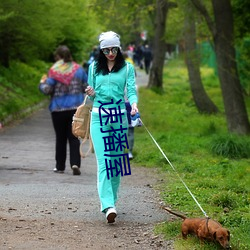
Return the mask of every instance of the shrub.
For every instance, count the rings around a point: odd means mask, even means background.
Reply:
[[[213,139],[211,145],[211,150],[213,154],[221,156],[230,158],[232,159],[249,158],[250,154],[250,150],[249,141],[247,142],[248,138],[242,138],[238,136],[234,135],[225,135],[227,136],[222,135]]]

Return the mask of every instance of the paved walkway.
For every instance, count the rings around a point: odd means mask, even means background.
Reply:
[[[82,176],[73,176],[68,163],[65,174],[57,174],[52,171],[55,165],[54,156],[55,139],[49,112],[47,107],[39,110],[34,114],[11,127],[0,130],[0,223],[2,218],[17,218],[37,220],[43,220],[48,219],[58,221],[66,220],[78,222],[82,221],[96,223],[96,227],[102,230],[105,223],[104,215],[100,213],[99,200],[97,193],[96,182],[96,161],[93,153],[82,161]],[[156,171],[143,168],[136,168],[132,166],[132,172],[131,176],[122,177],[122,182],[119,201],[117,205],[118,213],[117,223],[123,223],[124,229],[131,227],[132,223],[136,223],[145,226],[145,222],[151,229],[155,223],[166,220],[166,213],[159,208],[159,201],[155,191],[150,187],[157,182],[157,176]],[[148,77],[144,74],[138,71],[138,85],[143,86]],[[0,249],[7,249],[8,242],[0,237]],[[135,243],[131,243],[131,246],[125,249],[137,249],[132,247]],[[25,249],[17,246],[13,249]],[[154,249],[150,246],[142,249]],[[70,247],[61,249],[72,249]],[[13,241],[9,243],[13,245]]]
[[[140,87],[146,87],[148,84],[148,80],[149,76],[145,74],[144,70],[140,70],[139,68],[136,68],[136,72],[137,76],[136,78],[136,82],[139,88]]]
[[[0,194],[1,208],[7,212],[9,207],[14,207],[18,204],[23,204],[21,211],[19,210],[23,215],[30,216],[32,212],[32,209],[27,210],[25,205],[34,197],[36,205],[32,208],[36,209],[37,205],[40,209],[45,209],[48,204],[53,204],[55,197],[61,199],[60,205],[64,206],[68,204],[64,200],[73,201],[74,206],[78,207],[79,213],[74,213],[63,216],[71,216],[72,219],[103,220],[103,215],[99,213],[99,200],[97,195],[96,182],[96,162],[94,154],[90,154],[87,158],[83,159],[81,168],[82,172],[82,176],[73,176],[68,162],[66,169],[65,174],[57,174],[52,171],[55,165],[54,156],[54,133],[49,113],[46,107],[25,120],[11,128],[6,129],[0,133]],[[143,222],[157,221],[163,217],[159,214],[154,213],[147,216],[138,216],[149,212],[155,206],[150,202],[146,204],[148,188],[143,185],[152,184],[150,179],[139,180],[138,175],[142,175],[141,169],[133,168],[131,176],[122,177],[123,186],[121,189],[121,201],[117,208],[124,212],[128,207],[138,206],[138,211],[143,211],[128,215],[121,214],[121,219],[125,219],[131,221],[137,220]],[[53,216],[60,218],[63,209],[59,209]],[[147,170],[143,169],[145,176],[147,176]],[[36,212],[32,216],[39,216]],[[136,200],[132,199],[136,196]],[[87,213],[83,211],[90,211]]]

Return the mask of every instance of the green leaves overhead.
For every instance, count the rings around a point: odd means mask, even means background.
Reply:
[[[153,23],[155,10],[155,0],[143,0],[139,1],[129,0],[112,0],[108,1],[104,0],[93,0],[94,11],[97,13],[98,23],[102,24],[105,30],[113,30],[121,35],[123,44],[127,44],[133,41],[141,42],[140,37],[140,33],[145,30],[147,30],[149,34],[152,34],[153,27]]]
[[[0,11],[1,15],[0,22],[0,51],[1,63],[7,67],[10,59],[18,59],[26,62],[34,59],[40,59],[47,60],[56,47],[60,44],[65,43],[70,47],[74,56],[82,60],[85,49],[87,52],[92,47],[96,36],[94,27],[96,26],[94,16],[92,11],[88,6],[88,1],[84,0],[74,1],[69,1],[59,0],[55,1],[43,0],[27,0],[23,1],[9,0],[1,0],[0,5]]]
[[[65,44],[69,46],[76,60],[81,61],[87,58],[92,47],[98,43],[98,36],[102,31],[109,30],[114,30],[122,36],[121,42],[125,45],[131,42],[141,43],[140,32],[147,30],[148,41],[151,42],[155,34],[154,22],[155,18],[156,0],[142,0],[138,1],[130,0],[74,0],[70,1],[58,0],[0,0],[0,64],[8,66],[10,60],[17,59],[26,62],[33,60],[31,59],[51,60],[54,49],[60,44]],[[167,20],[166,31],[164,39],[167,43],[177,43],[182,39],[183,33],[184,13],[189,14],[196,18],[197,34],[199,40],[209,39],[210,34],[202,16],[196,10],[196,13],[186,13],[185,5],[188,0],[169,0],[169,3],[176,3],[178,8],[169,8]],[[237,37],[241,38],[249,34],[249,25],[246,25],[249,13],[244,11],[249,4],[247,0],[233,0],[234,13]],[[203,2],[212,16],[211,0],[204,0]]]

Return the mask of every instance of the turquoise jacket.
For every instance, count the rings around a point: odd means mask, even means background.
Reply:
[[[122,109],[126,109],[125,105],[124,94],[126,91],[128,100],[131,105],[138,102],[136,87],[135,73],[134,66],[127,62],[126,65],[117,72],[110,72],[109,74],[105,75],[95,73],[95,61],[89,66],[88,77],[88,84],[95,89],[95,97],[90,97],[93,101],[93,107],[99,108],[101,105],[101,103],[104,104],[110,103],[107,105],[105,105],[105,108],[113,108],[117,107],[117,102],[121,100],[119,105]]]

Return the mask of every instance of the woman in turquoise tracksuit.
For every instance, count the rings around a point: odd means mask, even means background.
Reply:
[[[120,183],[120,179],[121,175],[126,175],[122,169],[118,167],[118,170],[109,171],[108,168],[116,166],[115,163],[119,162],[119,159],[123,159],[124,149],[128,147],[126,138],[128,126],[124,96],[125,87],[128,99],[132,107],[131,115],[138,113],[137,102],[137,94],[135,84],[135,71],[133,65],[125,62],[120,49],[120,44],[119,35],[111,31],[102,33],[99,37],[100,47],[99,56],[95,62],[91,64],[89,68],[88,81],[89,86],[87,87],[86,92],[93,101],[93,107],[91,117],[91,124],[90,131],[94,146],[97,162],[98,169],[97,178],[97,184],[98,192],[101,204],[101,211],[105,213],[108,223],[113,223],[117,215],[115,206],[117,199],[117,195]],[[116,141],[119,136],[120,144]]]

